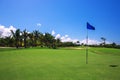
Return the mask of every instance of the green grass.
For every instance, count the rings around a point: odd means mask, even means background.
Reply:
[[[89,62],[87,65],[85,62],[85,49],[76,50],[74,49],[69,48],[53,49],[43,49],[35,48],[25,49],[21,49],[17,50],[12,48],[4,48],[6,49],[0,48],[0,80],[119,80],[120,78],[120,51],[119,49],[103,48],[90,48],[89,51]],[[110,67],[110,65],[119,65],[116,67]]]

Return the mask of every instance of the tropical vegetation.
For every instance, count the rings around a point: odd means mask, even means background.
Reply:
[[[47,32],[44,34],[37,30],[35,30],[32,32],[27,32],[27,31],[26,29],[22,31],[19,29],[18,29],[15,31],[11,30],[11,35],[7,37],[0,37],[0,46],[5,47],[14,47],[18,48],[25,47],[23,48],[32,47],[36,47],[38,46],[43,47],[54,48],[54,49],[58,47],[59,47],[63,46],[61,47],[70,46],[77,46],[77,44],[70,42],[61,42],[61,40],[59,38],[55,39],[55,37],[49,33]]]

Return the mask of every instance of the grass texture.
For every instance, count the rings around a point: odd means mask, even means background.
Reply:
[[[22,49],[6,48],[0,48],[0,80],[119,80],[120,78],[120,51],[119,49],[105,48],[89,48],[89,51],[88,64],[86,64],[86,54],[85,49],[73,49],[69,48],[51,49],[42,49],[36,48]],[[117,65],[114,67],[110,66],[112,65]]]

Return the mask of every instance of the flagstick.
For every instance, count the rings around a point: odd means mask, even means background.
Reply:
[[[88,30],[87,28],[87,32],[86,41],[86,64],[88,64]]]

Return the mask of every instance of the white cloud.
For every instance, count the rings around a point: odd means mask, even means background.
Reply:
[[[68,36],[69,35],[65,35],[66,39]]]
[[[72,40],[69,36],[68,38],[68,35],[65,35],[61,37],[61,41],[64,42],[72,42]]]
[[[11,35],[11,30],[16,31],[16,27],[15,29],[13,26],[11,26],[8,28],[2,25],[0,25],[0,37],[7,37]]]
[[[88,45],[98,45],[102,43],[104,42],[96,40],[88,39]],[[86,39],[82,40],[79,42],[82,43],[86,44]],[[106,40],[106,44],[111,44],[111,42],[107,41]]]
[[[78,43],[76,42],[80,40],[77,39],[73,39],[72,42],[74,43]]]
[[[70,35],[65,34],[67,35],[62,36],[59,34],[55,35],[55,38],[55,39],[59,39],[58,38],[63,42],[70,42],[77,43],[77,41],[81,42],[79,44],[83,43],[86,44],[86,39],[82,40],[81,41],[77,39],[73,39],[68,36]],[[91,45],[99,45],[101,43],[103,43],[97,40],[92,39],[88,39],[88,44]],[[106,41],[106,44],[110,44],[110,42]],[[53,32],[55,34],[55,32],[53,29],[52,34],[53,36]]]
[[[106,44],[111,44],[113,42],[106,41]]]
[[[43,24],[37,23],[37,26],[41,27],[42,25]]]
[[[67,35],[62,36],[59,34],[58,33],[55,37],[55,39],[59,39],[57,38],[61,39],[62,42],[73,42],[75,43],[79,40],[77,39],[72,39]]]
[[[61,39],[62,42],[72,42],[72,39],[68,37],[62,36]]]
[[[62,38],[61,36],[61,41],[64,42],[71,42],[75,43],[80,40],[76,39],[71,39],[73,38],[63,36]]]
[[[88,39],[88,45],[97,45],[101,43],[101,42],[96,40]],[[82,43],[86,44],[86,39],[83,40],[79,42]]]
[[[66,38],[63,36],[59,39],[64,40]]]
[[[72,39],[68,36],[70,35],[65,34],[67,35],[62,36],[59,34],[57,34],[55,35],[55,32],[56,31],[52,30],[52,35],[54,35],[55,37],[55,39],[59,39],[63,42],[73,42],[75,43],[80,40],[77,39]]]
[[[55,33],[54,29],[53,31],[52,29],[52,35],[56,34]]]
[[[60,39],[61,37],[60,33],[59,35],[58,33],[55,37],[55,39]]]

